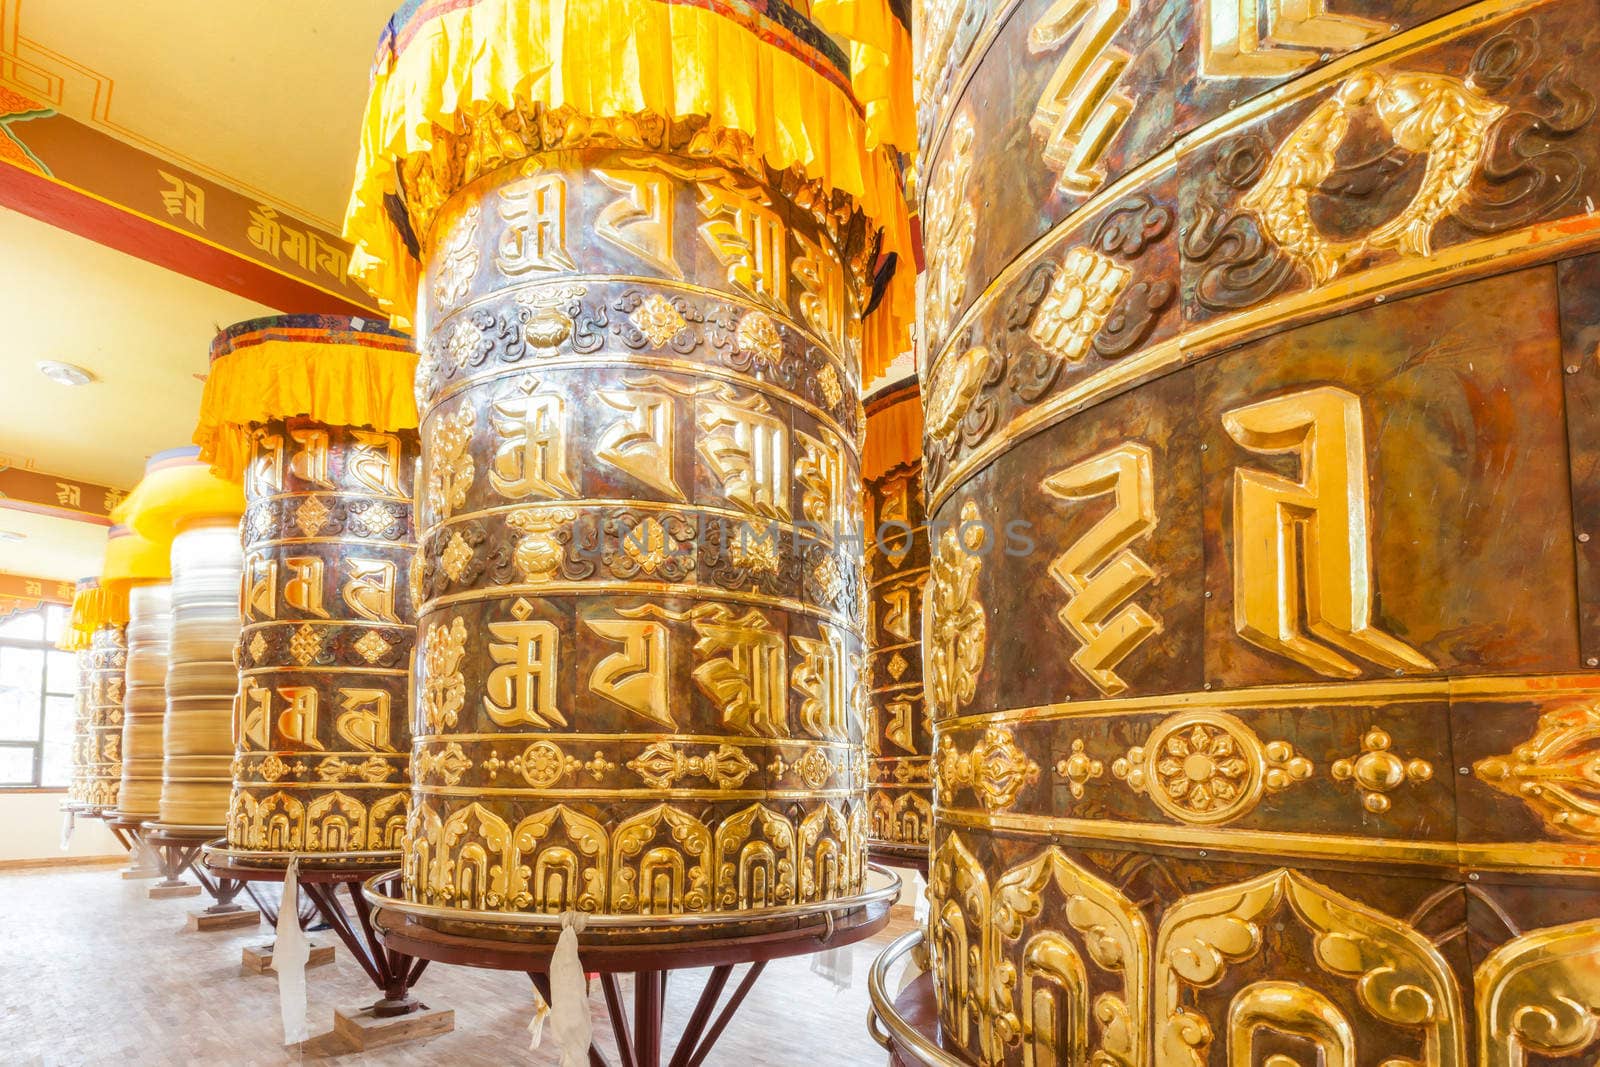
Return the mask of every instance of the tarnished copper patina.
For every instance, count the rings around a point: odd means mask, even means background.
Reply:
[[[1600,692],[1594,597],[1600,322],[1597,24],[1589,2],[1026,3],[924,3],[924,24],[951,41],[934,77],[925,70],[927,310],[923,323],[931,557],[923,638],[936,784],[928,941],[945,1051],[959,1061],[1009,1064],[1588,1063],[1600,1048],[1599,827],[1593,761]]]
[[[876,853],[888,858],[925,858],[932,816],[931,731],[923,706],[921,608],[928,571],[928,543],[923,504],[920,394],[914,382],[883,388],[866,402],[867,440],[864,464],[867,521],[872,534],[867,553],[870,665],[868,680],[871,706],[870,734],[869,841]]]

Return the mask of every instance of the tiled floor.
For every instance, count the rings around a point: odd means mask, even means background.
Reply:
[[[526,976],[434,965],[417,986],[421,999],[456,1011],[455,1032],[365,1055],[342,1050],[333,1037],[314,1038],[300,1049],[283,1049],[275,977],[245,974],[239,965],[243,945],[266,939],[267,929],[194,933],[184,931],[186,915],[201,906],[199,899],[147,900],[148,882],[123,881],[114,867],[0,872],[0,1062],[7,1064],[110,1064],[147,1066],[210,1063],[262,1065],[322,1061],[344,1064],[558,1064],[552,1042],[537,1052],[527,1049],[532,996]],[[706,1064],[710,1067],[828,1067],[847,1064],[880,1065],[888,1060],[866,1031],[868,966],[879,950],[911,924],[895,920],[887,931],[853,949],[853,982],[842,990],[811,972],[809,957],[771,963]],[[373,988],[341,945],[335,965],[308,971],[311,1032],[330,1031],[333,1007],[358,1007],[375,1000]],[[692,971],[671,976],[665,1026],[669,1044],[681,1030],[708,971]],[[615,1058],[598,982],[590,1002],[600,1046]]]

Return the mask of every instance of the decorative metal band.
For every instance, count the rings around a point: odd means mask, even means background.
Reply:
[[[246,483],[239,677],[235,731],[239,744],[232,766],[233,791],[227,821],[228,846],[236,851],[342,854],[398,850],[407,815],[410,747],[408,666],[417,633],[407,575],[415,549],[410,500],[416,461],[416,437],[291,420],[254,427]]]
[[[658,915],[781,907],[854,895],[865,873],[863,580],[859,563],[859,384],[837,358],[857,338],[855,305],[832,245],[778,193],[712,166],[646,154],[591,154],[505,169],[447,206],[424,283],[432,325],[421,374],[423,456],[416,600],[422,603],[413,804],[403,889],[408,900],[476,912],[582,911]],[[615,266],[656,271],[665,279],[596,280]],[[592,240],[568,242],[565,226],[593,211]]]

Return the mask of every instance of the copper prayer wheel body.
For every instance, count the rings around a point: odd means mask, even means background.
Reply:
[[[125,625],[107,625],[99,626],[92,635],[89,659],[87,702],[89,721],[85,788],[83,802],[90,811],[104,812],[116,810],[122,781],[123,705],[127,659]]]
[[[906,387],[890,388],[867,400],[867,449],[875,467],[865,479],[866,513],[872,536],[867,552],[871,706],[870,739],[869,831],[871,844],[884,854],[925,855],[932,820],[931,731],[924,708],[922,674],[922,601],[928,573],[928,539],[924,514],[920,438],[895,432],[920,427],[920,395],[914,383]],[[889,447],[904,435],[916,443],[897,455],[878,460],[879,446]]]
[[[1057,3],[1029,0],[988,21],[955,17],[963,5],[931,3],[925,149],[927,479],[931,551],[924,677],[936,736],[930,945],[945,1046],[974,1063],[1589,1063],[1600,1049],[1600,908],[1594,740],[1600,727],[1600,502],[1593,467],[1600,448],[1600,124],[1600,67],[1574,59],[1600,47],[1593,3]]]
[[[242,522],[243,561],[233,782],[226,833],[231,850],[264,854],[305,853],[302,863],[371,858],[398,850],[405,823],[410,733],[407,718],[409,662],[416,630],[406,575],[413,551],[411,493],[416,457],[414,433],[388,433],[291,419],[271,421],[252,428],[244,483],[247,509]]]
[[[172,637],[167,679],[167,713],[164,725],[164,765],[160,812],[161,823],[176,826],[216,826],[225,825],[232,782],[231,767],[234,751],[231,729],[233,699],[238,689],[238,671],[233,658],[241,627],[239,597],[243,563],[237,521],[200,520],[181,529],[172,541]]]
[[[132,586],[129,590],[129,621],[126,632],[127,642],[126,678],[123,703],[122,778],[117,807],[118,815],[128,818],[154,818],[159,814],[163,763],[163,735],[166,706],[166,681],[172,622],[170,584],[163,582]]]
[[[497,171],[456,194],[440,213],[425,251],[425,334],[419,378],[423,441],[415,787],[403,890],[411,902],[485,913],[583,911],[648,916],[771,908],[855,894],[865,870],[863,625],[858,440],[860,415],[853,237],[768,182],[709,163],[647,152],[588,151],[543,155]]]

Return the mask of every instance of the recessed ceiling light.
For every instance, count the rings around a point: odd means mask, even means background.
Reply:
[[[18,532],[12,531],[0,530],[0,542],[9,543],[20,542],[26,539],[26,535]]]
[[[39,372],[51,381],[64,386],[81,386],[93,383],[98,379],[92,372],[78,365],[57,361],[39,361],[36,366]]]

